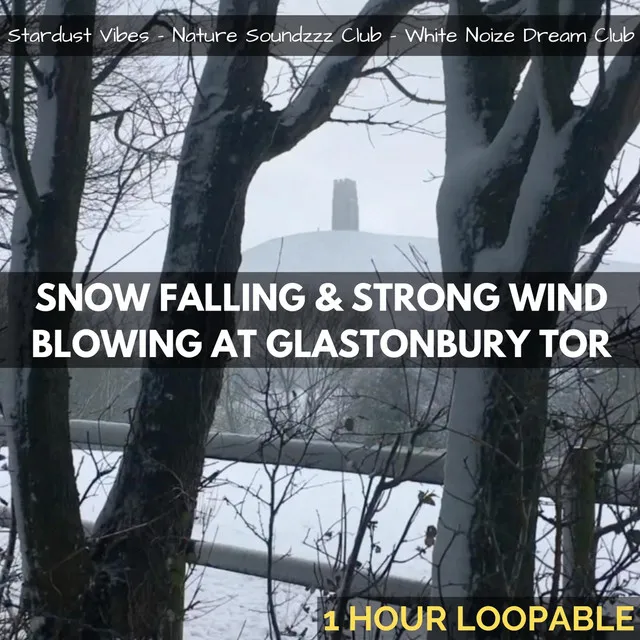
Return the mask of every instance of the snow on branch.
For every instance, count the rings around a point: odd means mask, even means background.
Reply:
[[[447,110],[447,159],[452,162],[474,149],[488,146],[495,138],[502,127],[512,107],[516,88],[528,61],[528,56],[477,56],[470,50],[462,52],[458,49],[458,55],[447,56],[445,48],[443,52],[443,64]],[[495,14],[486,12],[488,5],[482,5],[475,0],[451,0],[447,25],[447,30],[459,32],[468,20],[483,14],[489,19]]]
[[[564,59],[559,56],[549,56],[536,51],[534,46],[532,61],[538,83],[538,100],[541,122],[550,125],[554,131],[559,131],[570,119],[574,110],[574,106],[571,96],[572,87],[565,79],[565,70]]]
[[[353,45],[341,42],[336,44],[314,69],[290,104],[277,114],[278,124],[271,148],[271,158],[291,149],[302,139],[325,122],[339,102],[347,88],[381,46],[385,44],[395,27],[410,10],[423,3],[423,0],[370,0],[359,15],[352,22],[353,27],[366,30],[374,24],[384,37],[376,43],[362,43],[358,55],[341,55],[342,52],[350,51]],[[395,17],[380,24],[379,16]]]

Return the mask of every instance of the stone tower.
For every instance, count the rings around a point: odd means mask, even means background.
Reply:
[[[359,230],[359,214],[356,182],[350,179],[334,180],[333,187],[332,216],[332,230],[350,230],[355,231]]]

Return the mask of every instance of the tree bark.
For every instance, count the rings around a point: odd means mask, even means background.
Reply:
[[[516,369],[504,370],[496,369],[461,369],[457,373],[450,416],[445,471],[445,483],[434,563],[438,569],[434,574],[435,595],[443,598],[528,597],[532,595],[535,554],[535,533],[543,452],[547,373],[545,369]]]
[[[11,422],[9,444],[13,499],[22,553],[24,579],[23,592],[35,638],[77,638],[77,623],[88,578],[89,559],[79,512],[79,500],[70,445],[68,414],[69,376],[65,364],[36,368],[29,359],[32,329],[45,326],[68,332],[71,314],[57,314],[52,319],[33,310],[37,281],[46,279],[70,282],[76,255],[76,231],[89,148],[92,95],[90,88],[92,64],[91,57],[58,57],[56,45],[44,45],[40,62],[41,82],[38,91],[38,123],[31,161],[28,161],[21,102],[24,98],[24,51],[14,51],[10,133],[11,153],[10,167],[19,193],[12,231],[12,256],[9,298],[10,355],[12,367],[6,405]],[[47,3],[53,15],[92,15],[95,3],[68,0]],[[92,18],[86,18],[88,28],[92,27]]]
[[[587,227],[603,197],[606,176],[623,140],[638,124],[639,115],[634,108],[638,88],[622,85],[619,74],[638,64],[617,59],[607,72],[607,99],[597,95],[584,110],[572,105],[570,97],[584,59],[579,53],[564,60],[543,56],[534,57],[521,89],[515,96],[513,81],[522,70],[522,60],[502,60],[506,73],[490,75],[492,60],[471,55],[444,58],[447,117],[447,160],[437,211],[443,271],[492,280],[500,276],[509,281],[531,274],[555,281],[571,278]],[[469,598],[532,598],[534,594],[535,531],[545,430],[548,366],[538,353],[532,353],[525,369],[507,369],[495,363],[484,369],[466,369],[457,371],[449,424],[443,500],[434,555],[433,596]],[[452,0],[451,14],[473,14],[482,8],[473,0]],[[592,26],[599,14],[602,2],[585,2],[584,10]],[[535,328],[554,328],[558,318],[552,315],[535,322]],[[618,128],[602,110],[605,103],[621,117]]]
[[[207,442],[221,388],[225,360],[214,361],[207,357],[220,330],[235,330],[231,314],[162,313],[155,308],[150,328],[195,328],[204,337],[203,358],[190,369],[179,370],[147,365],[143,371],[141,389],[131,426],[131,440],[125,450],[114,487],[96,525],[94,559],[97,569],[86,616],[94,628],[114,630],[126,637],[180,640],[182,636],[186,543],[190,537]],[[246,195],[250,182],[262,163],[287,151],[326,120],[352,80],[380,45],[364,44],[358,56],[327,56],[311,73],[297,97],[283,111],[274,113],[262,93],[269,52],[264,44],[262,54],[254,48],[248,57],[242,48],[207,58],[185,137],[172,200],[171,223],[162,278],[184,283],[200,275],[233,283],[240,265],[240,246]],[[396,21],[385,21],[388,32],[419,0],[384,0],[367,4],[368,14],[358,20],[363,28],[378,15],[397,15]],[[254,13],[251,2],[222,1],[218,13],[240,30],[248,29]],[[259,29],[265,30],[264,16],[276,16],[278,0],[261,0]],[[336,54],[345,46],[337,43]]]
[[[131,426],[131,440],[125,451],[114,486],[96,526],[94,559],[100,568],[99,587],[94,594],[98,602],[109,601],[99,608],[111,614],[93,622],[97,626],[113,629],[136,638],[180,639],[183,619],[186,544],[190,537],[204,461],[204,450],[222,384],[224,360],[213,361],[208,357],[220,330],[235,330],[232,313],[161,312],[157,304],[151,320],[151,329],[196,329],[203,338],[203,357],[193,368],[180,370],[149,364],[142,373],[141,389]],[[201,275],[206,280],[233,282],[240,264],[240,238],[243,226],[246,192],[271,133],[268,110],[263,112],[260,99],[240,100],[232,89],[213,114],[205,116],[215,98],[207,95],[197,100],[185,140],[173,198],[171,231],[162,279],[183,284]],[[239,74],[244,66],[243,87],[252,87],[251,70],[261,78],[265,71],[251,61],[236,59],[232,73]],[[209,64],[210,68],[222,64],[216,60]],[[233,83],[238,91],[240,75]],[[222,304],[222,286],[218,301]]]

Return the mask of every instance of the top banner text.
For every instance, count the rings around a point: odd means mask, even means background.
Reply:
[[[143,55],[148,56],[223,55],[334,56],[370,55],[372,48],[379,55],[399,56],[461,55],[502,56],[527,55],[637,55],[640,41],[640,15],[613,16],[608,20],[587,16],[569,16],[503,17],[484,15],[460,16],[408,16],[404,17],[380,15],[358,16],[233,15],[229,16],[186,16],[163,12],[155,16],[40,16],[27,19],[27,27],[17,28],[7,20],[0,21],[0,53],[7,55],[39,55],[42,46],[53,46],[64,55]]]

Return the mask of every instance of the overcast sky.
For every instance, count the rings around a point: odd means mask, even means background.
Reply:
[[[262,166],[252,184],[249,193],[243,242],[245,249],[276,237],[331,228],[332,181],[337,178],[351,178],[357,181],[360,210],[360,229],[370,232],[436,237],[435,204],[444,162],[444,117],[440,106],[410,103],[386,83],[376,79],[359,82],[346,102],[348,108],[339,109],[334,115],[344,118],[361,118],[383,106],[377,119],[411,125],[404,132],[381,126],[348,125],[329,123],[312,134],[292,151]],[[96,269],[107,268],[168,221],[168,210],[159,207],[147,213],[131,231],[108,234],[102,243],[95,265]],[[411,57],[401,63],[408,75],[401,80],[411,90],[426,98],[442,99],[441,63],[437,57]],[[117,266],[118,270],[150,271],[161,269],[167,232],[160,232]],[[308,0],[289,0],[282,3],[288,14],[317,13],[320,6],[325,14],[344,14],[357,11],[364,3],[360,0],[323,0],[320,4]],[[628,229],[617,243],[614,259],[639,263],[640,230]],[[627,180],[638,163],[638,133],[625,158]],[[78,264],[84,266],[88,252],[81,249]],[[592,75],[584,78],[588,89]],[[154,5],[148,3],[150,13]]]

